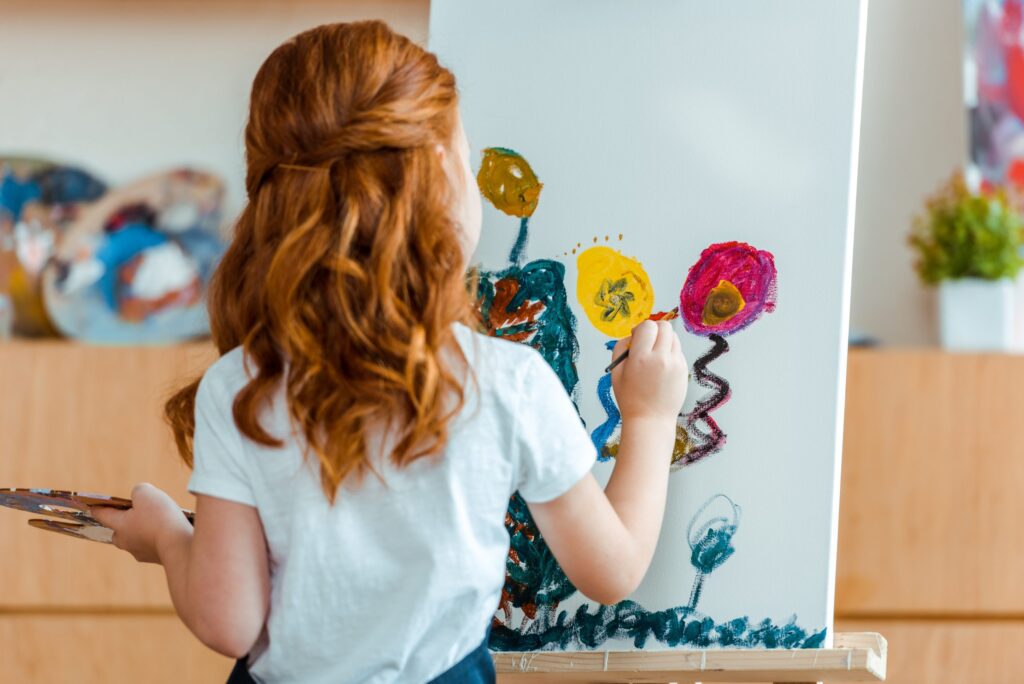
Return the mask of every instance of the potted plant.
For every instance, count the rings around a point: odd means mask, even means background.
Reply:
[[[926,201],[924,214],[915,217],[910,243],[917,253],[916,270],[924,283],[939,286],[940,336],[944,348],[960,350],[1008,350],[1013,341],[1014,281],[1024,261],[1021,257],[1022,225],[1020,217],[1011,207],[1002,191],[997,190],[976,194],[969,191],[962,174],[957,173]]]

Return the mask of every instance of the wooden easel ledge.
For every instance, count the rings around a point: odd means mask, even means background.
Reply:
[[[706,682],[771,682],[778,684],[821,682],[876,682],[885,680],[887,651],[887,641],[878,633],[839,633],[834,636],[834,647],[829,649],[681,650],[637,652],[622,651],[493,653],[493,657],[500,682],[511,684],[569,682],[584,682],[590,684],[654,684]]]

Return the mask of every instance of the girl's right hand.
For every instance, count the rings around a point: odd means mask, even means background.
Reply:
[[[643,419],[669,420],[674,423],[683,406],[687,390],[687,362],[682,352],[679,339],[668,321],[656,321],[647,320],[634,327],[631,338],[624,338],[617,343],[613,351],[613,360],[629,349],[629,356],[612,371],[612,382],[615,396],[623,421]]]

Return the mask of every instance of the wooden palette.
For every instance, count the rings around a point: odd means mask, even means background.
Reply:
[[[0,506],[57,519],[56,520],[35,518],[28,521],[29,526],[73,537],[104,543],[111,543],[114,532],[100,523],[90,514],[90,506],[102,505],[124,510],[132,508],[132,502],[128,499],[99,494],[46,489],[0,488]],[[183,513],[190,523],[194,523],[194,513],[183,509]]]

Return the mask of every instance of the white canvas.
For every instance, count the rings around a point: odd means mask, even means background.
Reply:
[[[654,291],[653,314],[679,308],[681,289],[706,247],[735,240],[750,246],[743,268],[775,261],[777,290],[750,293],[747,312],[762,310],[735,333],[704,309],[696,323],[719,328],[730,350],[708,364],[707,371],[729,381],[730,393],[711,413],[725,440],[691,464],[674,466],[659,547],[647,577],[627,603],[603,608],[576,592],[544,605],[515,605],[506,595],[492,634],[492,648],[509,650],[656,649],[675,647],[827,647],[831,629],[860,83],[866,7],[860,0],[759,0],[521,1],[432,0],[429,45],[457,75],[475,165],[482,162],[484,148],[510,148],[517,175],[532,170],[543,185],[527,224],[528,240],[518,270],[510,257],[522,221],[485,200],[483,237],[475,259],[491,287],[503,275],[516,279],[531,262],[550,260],[564,266],[564,286],[579,348],[575,399],[589,431],[608,420],[597,395],[612,336],[594,326],[582,301],[623,304],[622,293],[644,286],[629,262],[619,270],[635,275],[606,281],[614,290],[577,296],[578,259],[589,247],[607,247],[642,263]],[[505,327],[538,347],[540,334],[566,322],[537,320],[505,316]],[[714,346],[709,336],[692,333],[679,316],[674,321],[691,364]],[[685,415],[715,392],[691,379]],[[700,581],[691,546],[720,542],[696,560],[710,569]],[[624,304],[635,317],[643,295],[638,288]],[[594,467],[599,481],[607,480],[614,459]],[[696,429],[709,434],[709,424],[697,419]],[[691,607],[694,586],[702,591]],[[689,449],[703,443],[696,433]]]

